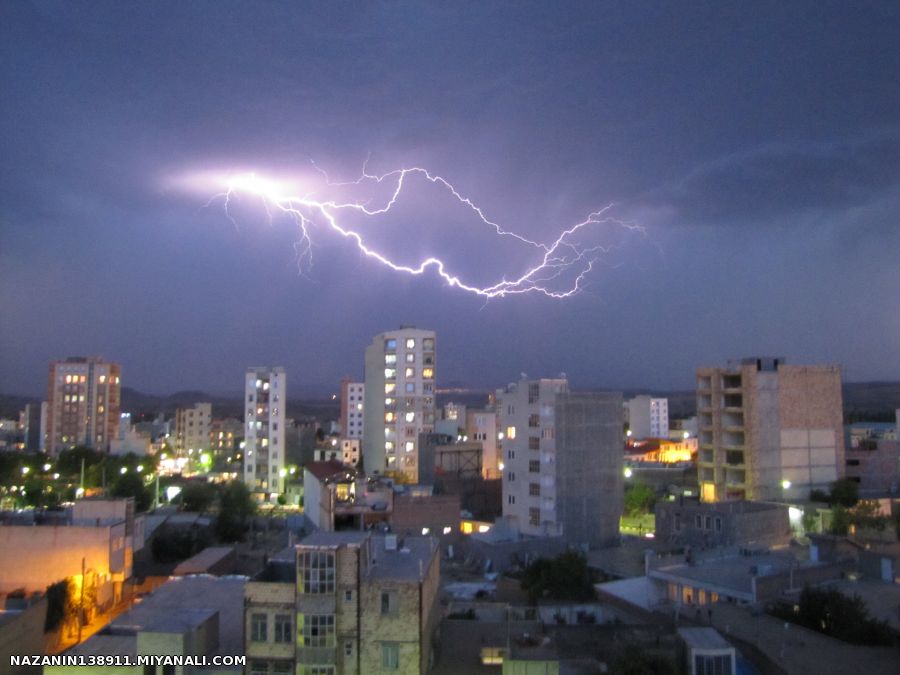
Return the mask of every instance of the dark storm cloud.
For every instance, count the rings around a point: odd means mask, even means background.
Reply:
[[[0,2],[0,391],[41,393],[48,360],[75,353],[99,353],[122,361],[127,384],[153,391],[184,389],[236,390],[249,363],[286,365],[295,391],[330,388],[344,375],[361,375],[363,348],[373,334],[405,322],[435,328],[441,338],[440,379],[490,387],[519,375],[567,372],[578,386],[690,386],[695,366],[756,352],[785,354],[795,361],[838,361],[854,379],[898,377],[900,330],[896,316],[860,300],[900,297],[898,214],[900,6],[891,2],[548,3],[544,2],[401,3],[181,2]],[[563,302],[531,297],[488,302],[449,289],[431,274],[411,279],[390,272],[326,232],[317,231],[312,266],[299,274],[294,254],[297,229],[246,210],[237,228],[202,195],[172,190],[171,177],[197,170],[307,172],[312,158],[336,179],[355,178],[368,154],[374,172],[422,164],[447,177],[502,225],[544,242],[597,208],[614,202],[613,215],[645,224],[647,233],[622,240],[598,263],[582,296]],[[440,250],[461,274],[484,282],[507,273],[522,261],[469,235],[477,226],[441,194],[416,192],[379,232],[412,232],[387,243],[412,258]]]
[[[810,211],[821,213],[863,205],[879,198],[900,186],[900,130],[873,134],[861,139],[848,141],[771,143],[701,164],[677,184],[658,191],[660,203],[676,209],[682,220],[689,223],[744,226],[748,223],[780,222],[780,218]]]

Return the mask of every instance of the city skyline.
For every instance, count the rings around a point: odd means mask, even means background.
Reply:
[[[338,389],[341,377],[362,378],[364,349],[371,336],[409,324],[436,331],[442,343],[438,389],[454,382],[486,391],[520,378],[567,375],[575,389],[692,390],[696,367],[754,355],[785,356],[788,363],[838,363],[847,382],[900,379],[900,320],[889,299],[899,297],[900,93],[894,85],[897,6],[753,5],[637,7],[598,4],[561,9],[540,3],[470,6],[465,13],[433,5],[307,7],[159,3],[131,6],[109,3],[23,4],[3,5],[0,51],[4,58],[0,180],[0,392],[44,396],[47,364],[74,354],[103,356],[122,365],[123,385],[147,392],[239,392],[239,376],[252,363],[283,364],[296,391]],[[600,243],[616,247],[600,257],[579,295],[563,300],[528,296],[489,300],[458,292],[433,274],[398,276],[333,236],[315,239],[311,264],[297,265],[298,229],[244,200],[233,221],[206,196],[172,189],[172,177],[205,170],[311,177],[324,169],[333,181],[357,179],[366,160],[369,172],[422,165],[448,179],[493,221],[537,241],[547,241],[599,208],[644,230],[608,229]],[[415,183],[393,218],[377,222],[390,253],[407,263],[438,254],[476,283],[489,284],[521,260],[474,230],[471,213],[436,188]]]

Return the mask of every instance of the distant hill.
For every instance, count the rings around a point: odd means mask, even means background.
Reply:
[[[183,391],[164,396],[143,393],[128,387],[122,387],[122,409],[130,412],[137,417],[148,416],[153,417],[160,413],[172,416],[178,407],[188,407],[200,401],[212,402],[214,418],[234,417],[242,420],[244,412],[243,397],[239,395],[212,395],[199,391]],[[900,409],[900,382],[869,382],[865,383],[847,383],[843,385],[844,413],[846,421],[894,421],[895,410]],[[296,419],[316,418],[320,420],[338,419],[339,413],[339,399],[288,399],[286,412],[288,417]],[[670,418],[682,418],[695,414],[695,393],[691,391],[655,391],[634,389],[623,391],[626,398],[641,394],[669,398]],[[437,396],[438,406],[452,401],[475,407],[485,406],[490,391],[464,388],[460,386],[440,391]],[[17,419],[19,413],[27,403],[40,403],[40,399],[34,397],[0,394],[0,418]]]

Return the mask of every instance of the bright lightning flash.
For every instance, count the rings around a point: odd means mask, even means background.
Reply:
[[[451,287],[488,299],[524,294],[540,294],[553,298],[567,298],[581,291],[589,274],[600,257],[609,251],[611,246],[582,244],[589,230],[613,226],[643,232],[640,226],[614,219],[607,214],[612,205],[590,212],[586,218],[564,230],[550,243],[535,241],[504,228],[487,217],[482,209],[461,193],[447,180],[420,167],[397,169],[381,175],[370,174],[364,167],[361,177],[355,181],[331,183],[324,171],[315,167],[325,177],[326,187],[343,187],[388,186],[388,196],[381,205],[372,206],[366,201],[345,201],[315,197],[316,193],[294,194],[289,182],[276,180],[253,173],[236,174],[217,180],[223,191],[213,196],[209,204],[221,199],[228,217],[232,218],[229,208],[239,195],[252,195],[262,201],[270,220],[275,213],[284,213],[298,225],[301,235],[296,247],[300,262],[311,262],[313,229],[330,230],[353,242],[362,253],[396,272],[411,275],[421,275],[431,268]],[[342,213],[355,213],[363,217],[372,217],[389,213],[413,178],[423,179],[444,189],[458,202],[468,208],[482,224],[492,229],[498,237],[511,238],[535,250],[534,264],[517,275],[484,287],[478,286],[449,271],[446,263],[439,256],[428,257],[413,265],[398,262],[368,243],[364,235],[340,219]]]

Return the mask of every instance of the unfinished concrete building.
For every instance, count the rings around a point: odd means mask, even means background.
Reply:
[[[703,501],[806,499],[813,488],[826,490],[830,483],[843,476],[844,458],[841,377],[839,366],[829,365],[815,366],[787,365],[779,358],[750,358],[722,367],[702,368],[697,371],[697,403],[699,422],[698,478]]]
[[[523,380],[497,393],[503,439],[503,514],[526,536],[563,536],[570,545],[592,548],[608,545],[616,539],[623,506],[623,415],[621,393],[569,393],[566,379]]]

